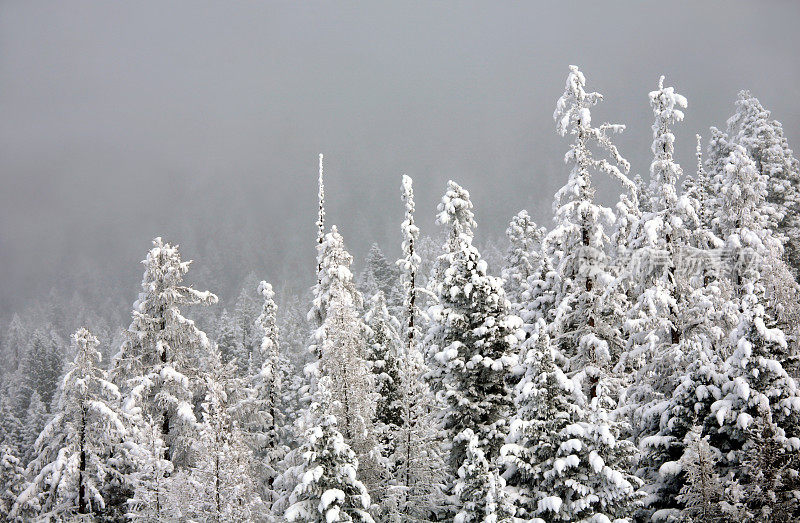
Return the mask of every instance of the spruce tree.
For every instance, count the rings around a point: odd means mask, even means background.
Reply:
[[[368,253],[364,261],[364,267],[359,276],[359,284],[362,294],[367,297],[372,298],[379,290],[383,293],[387,301],[392,308],[397,305],[400,297],[398,286],[399,274],[398,268],[387,260],[383,252],[377,244],[372,244]]]
[[[6,445],[0,446],[0,521],[10,521],[9,516],[13,506],[19,496],[27,486],[25,475],[25,471],[20,460],[16,455],[14,449]]]
[[[183,284],[183,277],[188,272],[190,263],[182,261],[177,247],[156,238],[144,261],[145,269],[139,298],[134,304],[131,324],[128,330],[128,336],[115,360],[113,375],[114,381],[128,396],[134,391],[143,398],[139,404],[144,411],[143,415],[161,428],[161,438],[166,446],[166,457],[178,466],[191,465],[193,442],[196,436],[197,421],[193,408],[194,390],[198,386],[197,373],[202,361],[208,354],[212,345],[205,333],[180,312],[181,305],[212,304],[217,302],[217,296],[207,291],[198,291]]]
[[[232,407],[227,388],[236,382],[232,379],[235,368],[221,363],[218,355],[212,355],[211,359],[215,370],[205,376],[206,394],[202,407],[202,422],[199,432],[199,451],[196,465],[191,471],[192,478],[200,488],[201,495],[196,500],[193,507],[196,517],[216,521],[246,521],[259,519],[263,510],[262,501],[257,492],[253,455],[245,440],[244,436],[230,413]]]
[[[587,367],[591,367],[589,389],[593,388],[600,372],[610,370],[619,358],[622,346],[622,339],[619,327],[622,312],[619,308],[606,310],[603,299],[605,289],[615,276],[608,257],[609,241],[606,231],[615,221],[612,211],[594,202],[593,171],[602,172],[619,181],[630,190],[635,189],[625,175],[629,169],[629,163],[620,155],[608,134],[622,131],[625,126],[608,124],[592,126],[591,107],[603,99],[600,93],[585,91],[586,80],[582,72],[575,66],[570,66],[565,92],[558,101],[554,117],[558,134],[574,136],[574,140],[564,158],[571,168],[567,184],[557,192],[554,205],[556,226],[549,232],[546,242],[556,265],[559,286],[554,302],[554,319],[551,327],[554,341],[569,361],[568,371],[576,372]],[[609,155],[610,159],[595,157],[592,146]]]
[[[241,356],[244,351],[243,338],[242,332],[239,323],[236,318],[228,313],[227,309],[223,309],[218,321],[216,343],[219,348],[223,362],[228,363]]]
[[[598,383],[597,395],[588,402],[577,382],[568,378],[556,362],[557,352],[550,342],[544,323],[540,321],[535,337],[530,338],[525,360],[525,375],[516,388],[517,414],[512,418],[508,441],[502,450],[503,460],[508,466],[506,473],[513,492],[517,516],[531,520],[555,521],[630,520],[641,497],[637,491],[641,481],[627,473],[635,456],[635,447],[629,442],[617,439],[621,427],[609,417],[606,405],[610,402],[602,382]]]
[[[28,448],[24,438],[24,427],[22,422],[17,416],[10,399],[4,394],[0,398],[0,435],[2,435],[2,439],[0,439],[0,446],[7,447],[18,456],[24,450]]]
[[[464,461],[466,453],[466,441],[454,439],[466,428],[473,430],[489,461],[494,466],[504,435],[506,418],[512,401],[511,392],[506,380],[516,361],[516,347],[523,335],[521,319],[510,312],[511,306],[504,294],[502,279],[487,275],[487,265],[472,242],[472,230],[475,226],[469,193],[451,180],[439,206],[438,223],[449,228],[450,234],[435,269],[435,287],[438,303],[428,308],[431,321],[425,341],[429,369],[428,378],[442,408],[443,440],[452,442],[448,462],[450,472],[453,476]]]
[[[419,243],[419,230],[414,221],[415,206],[412,179],[403,174],[401,186],[401,193],[405,208],[405,217],[401,225],[403,257],[396,262],[400,270],[403,293],[404,326],[402,330],[404,347],[401,353],[399,384],[401,420],[394,439],[394,453],[388,456],[394,475],[395,490],[399,491],[398,510],[404,519],[410,521],[422,521],[433,520],[444,511],[443,488],[445,480],[440,442],[433,415],[436,410],[434,400],[428,386],[422,379],[428,370],[419,348],[421,324],[424,316],[417,303],[422,289],[418,285],[421,259],[417,251]]]
[[[303,462],[301,466],[302,472],[299,483],[295,486],[290,498],[291,505],[283,516],[289,521],[317,522],[324,523],[358,521],[368,523],[374,522],[367,510],[370,506],[370,498],[366,488],[358,479],[358,462],[353,451],[338,430],[336,417],[329,413],[335,402],[328,389],[330,379],[324,376],[318,383],[319,402],[315,402],[311,407],[312,423],[303,436],[302,452]]]
[[[540,262],[541,244],[544,237],[545,230],[537,225],[524,209],[513,217],[506,231],[506,235],[509,241],[509,246],[502,274],[505,284],[506,293],[515,311],[519,312],[523,303],[523,294],[529,290],[528,283],[529,278],[539,269]]]
[[[375,431],[385,456],[391,456],[395,451],[398,428],[403,425],[402,412],[401,367],[403,351],[401,341],[399,321],[390,314],[382,291],[378,291],[373,297],[371,306],[364,317],[367,330],[367,344],[366,359],[370,365],[377,395],[376,400],[374,420]]]
[[[278,474],[278,465],[288,450],[286,446],[286,417],[284,411],[284,387],[289,377],[289,362],[282,353],[279,343],[279,333],[277,325],[277,306],[274,300],[275,293],[269,283],[261,281],[257,289],[263,300],[262,311],[256,321],[257,331],[262,335],[258,359],[263,362],[259,368],[253,368],[248,377],[244,393],[235,408],[243,431],[258,462],[259,479],[264,485],[264,502],[272,502],[277,496],[273,489],[273,484]]]
[[[116,386],[108,381],[105,371],[99,368],[100,354],[97,349],[98,341],[87,329],[79,329],[74,335],[76,357],[61,385],[54,418],[49,422],[36,442],[36,456],[27,468],[32,482],[19,497],[12,512],[12,518],[29,503],[38,505],[40,517],[60,519],[73,515],[100,514],[107,507],[102,492],[105,480],[111,473],[108,458],[114,441],[122,437],[126,431],[119,410],[120,395]]]
[[[458,499],[458,511],[454,519],[454,523],[497,523],[511,520],[514,510],[510,500],[504,489],[505,483],[495,467],[490,467],[483,451],[480,447],[477,436],[468,428],[458,435],[457,439],[466,443],[466,453],[465,460],[459,468],[454,492]]]
[[[745,148],[761,174],[767,177],[767,200],[772,206],[773,213],[770,217],[770,226],[784,242],[786,259],[797,275],[800,268],[800,194],[800,164],[789,147],[780,122],[770,119],[771,115],[749,91],[741,91],[736,102],[737,112],[727,121],[727,133],[733,142]]]

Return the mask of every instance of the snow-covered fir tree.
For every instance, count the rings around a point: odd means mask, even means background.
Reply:
[[[567,377],[556,361],[556,349],[552,346],[544,324],[540,322],[535,336],[529,339],[525,360],[525,377],[517,384],[515,404],[517,411],[511,422],[507,443],[502,449],[503,460],[507,466],[506,472],[518,517],[529,520],[552,521],[575,521],[626,520],[632,516],[640,497],[637,490],[641,482],[628,472],[636,452],[630,442],[618,439],[619,425],[610,419],[604,404],[608,399],[600,382],[596,395],[588,404],[577,382]]]
[[[28,448],[26,443],[24,443],[24,428],[22,420],[17,416],[11,400],[8,396],[4,394],[0,398],[0,435],[3,437],[0,440],[0,446],[7,447],[17,454]]]
[[[399,428],[403,424],[402,411],[401,368],[403,351],[399,322],[390,314],[382,291],[378,291],[373,297],[371,306],[364,317],[367,330],[367,343],[366,358],[371,368],[376,393],[377,393],[374,418],[374,429],[385,456],[393,455],[396,445],[395,439]]]
[[[553,339],[569,362],[568,371],[574,372],[589,366],[595,369],[595,373],[587,373],[594,382],[598,371],[610,369],[620,356],[622,341],[619,325],[620,309],[606,310],[603,298],[605,289],[614,278],[613,269],[608,259],[609,239],[606,231],[614,222],[613,211],[594,202],[593,171],[603,172],[632,190],[633,184],[625,177],[630,165],[619,153],[608,134],[622,131],[625,126],[613,124],[592,125],[591,108],[602,99],[602,94],[585,91],[586,80],[582,72],[575,66],[570,66],[565,92],[558,101],[554,116],[558,134],[575,137],[564,159],[570,168],[569,182],[556,193],[554,207],[556,225],[548,234],[546,243],[555,261],[559,285],[554,303],[555,315],[551,328]],[[594,156],[592,146],[609,155],[610,159]]]
[[[419,332],[420,310],[417,302],[419,290],[418,278],[420,271],[421,258],[418,252],[419,236],[420,232],[415,223],[414,215],[415,211],[415,205],[412,179],[406,175],[402,175],[401,194],[405,210],[404,219],[401,225],[403,257],[396,262],[399,269],[403,295],[403,303],[405,324],[403,333],[406,341],[407,352],[412,352],[419,341]]]
[[[376,494],[378,490],[383,491],[387,473],[386,466],[373,423],[378,396],[375,390],[374,378],[367,360],[367,330],[347,292],[335,287],[333,293],[326,320],[321,329],[324,333],[321,364],[322,374],[329,378],[328,391],[331,395],[332,401],[328,408],[330,413],[336,417],[338,427],[348,444],[356,454],[361,465],[360,477],[377,499],[384,499]]]
[[[217,302],[217,296],[207,291],[198,291],[183,284],[183,277],[188,272],[190,263],[182,261],[177,247],[156,238],[144,261],[145,269],[139,298],[134,304],[131,324],[128,330],[128,336],[115,360],[113,372],[114,382],[128,395],[135,389],[142,398],[140,403],[145,418],[149,418],[160,427],[168,458],[179,466],[191,464],[193,442],[196,437],[197,420],[193,408],[194,391],[198,384],[196,377],[201,361],[208,355],[212,345],[205,333],[195,326],[194,322],[183,316],[179,308],[183,305],[210,304]]]
[[[364,266],[359,276],[359,286],[362,293],[365,297],[371,298],[379,291],[383,293],[387,302],[393,307],[397,305],[400,297],[398,288],[399,272],[397,267],[388,261],[383,252],[377,244],[372,244],[368,253],[364,261]]]
[[[678,516],[683,506],[678,497],[687,479],[682,459],[691,440],[689,433],[697,422],[710,417],[711,405],[720,397],[724,377],[722,367],[725,359],[717,350],[725,344],[725,331],[719,308],[722,300],[718,280],[711,280],[708,285],[700,285],[686,289],[688,296],[684,299],[681,323],[683,330],[680,342],[668,360],[672,367],[661,369],[662,375],[652,375],[650,379],[658,390],[672,390],[668,394],[656,395],[649,401],[638,404],[633,401],[632,424],[636,427],[633,432],[642,454],[637,469],[637,475],[646,482],[644,489],[647,493],[644,511],[651,514],[654,520],[665,521]]]
[[[736,469],[742,466],[747,448],[754,445],[748,430],[757,418],[764,418],[765,411],[769,410],[769,424],[774,426],[772,436],[778,446],[785,448],[787,452],[797,452],[800,447],[800,391],[795,381],[783,368],[775,355],[785,351],[785,337],[780,329],[770,328],[765,324],[765,311],[755,291],[756,282],[747,284],[747,293],[742,300],[743,309],[739,326],[729,335],[734,351],[725,364],[725,381],[721,388],[721,397],[711,405],[711,415],[706,421],[704,434],[710,434],[710,443],[723,453],[722,466]],[[734,470],[734,474],[740,474],[741,470]]]
[[[800,490],[800,477],[797,472],[800,467],[800,458],[796,449],[782,444],[777,436],[780,429],[773,423],[771,411],[762,405],[758,416],[750,427],[748,439],[750,443],[744,463],[743,478],[741,482],[743,504],[750,518],[759,521],[792,522],[800,516],[800,500],[797,495]]]
[[[17,407],[22,409],[20,413],[24,413],[28,409],[32,395],[35,391],[47,409],[52,403],[63,371],[65,350],[58,336],[53,329],[51,324],[44,328],[37,329],[33,332],[26,348],[16,376],[19,390],[21,394],[18,399],[22,402]]]
[[[19,496],[25,489],[27,485],[24,469],[14,450],[9,446],[3,444],[0,448],[0,521],[10,521],[9,516],[13,506]],[[27,514],[19,514],[22,516]]]
[[[628,369],[639,370],[650,362],[666,359],[665,353],[680,341],[681,327],[677,319],[680,295],[678,287],[676,262],[683,247],[688,245],[689,231],[684,224],[689,220],[682,209],[676,185],[683,172],[673,158],[675,138],[671,131],[670,125],[683,119],[682,108],[687,107],[686,99],[675,92],[673,87],[663,87],[663,75],[659,81],[659,89],[650,93],[650,102],[655,115],[652,150],[654,158],[650,168],[651,182],[650,212],[643,215],[630,243],[633,258],[630,263],[633,294],[637,297],[629,310],[625,328],[629,343],[621,364]],[[644,374],[659,373],[656,369],[648,368]]]
[[[318,283],[313,289],[312,307],[307,316],[309,322],[313,324],[312,342],[308,351],[319,359],[322,355],[322,343],[324,343],[324,332],[321,328],[326,320],[334,294],[341,294],[354,308],[359,309],[363,306],[363,296],[358,290],[353,280],[353,275],[350,268],[354,259],[345,248],[344,241],[335,224],[329,233],[324,235],[323,241],[318,244],[318,256],[320,271],[318,277]]]
[[[35,443],[41,432],[50,420],[51,416],[46,405],[42,400],[38,392],[34,391],[31,396],[24,418],[24,426],[21,433],[21,457],[26,464],[35,457]]]
[[[228,313],[227,309],[223,309],[218,321],[216,331],[217,329],[216,343],[219,348],[223,362],[228,363],[241,356],[244,352],[243,334],[236,318]]]
[[[515,311],[519,312],[522,306],[523,295],[528,289],[528,280],[540,267],[541,245],[546,230],[540,227],[532,220],[527,211],[523,210],[513,217],[506,231],[506,235],[509,241],[509,247],[502,272],[502,277],[505,282],[506,293]]]
[[[464,441],[466,448],[465,460],[459,468],[454,492],[458,499],[458,511],[454,519],[454,523],[497,523],[505,521],[509,521],[514,512],[512,503],[504,489],[505,483],[495,467],[491,467],[484,453],[479,444],[478,439],[471,429],[466,429],[457,436],[458,441]]]
[[[172,492],[174,468],[172,462],[164,458],[166,451],[166,446],[162,439],[161,429],[157,424],[142,422],[127,425],[134,427],[137,432],[138,440],[141,444],[140,451],[135,457],[135,469],[136,483],[134,491],[131,497],[127,502],[128,508],[126,517],[134,521],[141,521],[148,522],[165,520],[170,517],[174,517],[175,507],[172,506]],[[140,409],[128,406],[137,413]]]
[[[324,167],[323,162],[324,158],[322,153],[319,153],[319,160],[318,187],[318,218],[316,224],[318,230],[317,233],[317,240],[318,246],[323,244],[325,233],[325,210],[324,206],[325,202],[324,183]],[[317,268],[318,280],[318,284],[320,284],[321,280],[322,267],[321,260],[318,252],[318,263]]]
[[[800,164],[793,154],[784,135],[781,123],[770,119],[771,115],[749,91],[741,91],[736,102],[736,113],[728,120],[726,133],[734,143],[743,146],[754,161],[759,172],[767,177],[768,191],[767,201],[772,205],[773,214],[770,218],[770,225],[783,240],[786,253],[786,258],[796,273],[800,267],[800,178]]]
[[[701,438],[699,428],[694,428],[687,436],[689,440],[685,453],[682,459],[682,468],[686,470],[687,480],[677,499],[686,507],[673,520],[685,519],[689,521],[706,522],[724,521],[736,514],[735,501],[732,505],[726,495],[724,484],[717,471],[717,458],[714,453],[706,438]]]
[[[262,306],[262,296],[256,292],[260,281],[252,271],[245,277],[242,288],[236,300],[234,308],[234,315],[241,333],[241,352],[236,355],[239,373],[243,374],[247,371],[250,357],[254,357],[254,363],[257,368],[261,365],[259,348],[262,340],[256,321],[261,312]]]
[[[302,454],[303,459],[301,476],[290,497],[291,505],[283,516],[290,522],[294,521],[327,523],[356,521],[372,523],[373,519],[368,512],[371,502],[366,488],[358,478],[358,461],[353,451],[338,430],[336,417],[329,413],[335,401],[328,390],[330,380],[327,376],[320,379],[317,389],[319,401],[311,406],[312,425],[307,429],[303,437]]]
[[[720,237],[725,238],[725,247],[730,267],[730,279],[734,287],[735,296],[740,299],[748,282],[753,283],[754,276],[745,273],[753,271],[758,260],[766,260],[774,257],[779,258],[782,252],[782,246],[769,229],[769,205],[766,201],[767,189],[767,178],[759,173],[753,161],[742,146],[731,146],[731,151],[724,160],[720,181],[722,188],[718,199],[719,203],[714,223],[720,231]]]
[[[448,461],[450,473],[454,476],[466,457],[466,442],[455,437],[468,427],[474,432],[489,461],[493,466],[504,437],[505,424],[512,400],[507,378],[516,361],[517,344],[523,336],[521,319],[511,313],[511,306],[505,295],[502,279],[487,274],[487,265],[473,243],[472,230],[475,226],[469,193],[451,180],[439,206],[438,223],[448,228],[450,232],[444,251],[437,261],[434,278],[438,303],[428,308],[431,321],[425,341],[429,371],[427,378],[436,392],[441,408],[443,440],[451,442]]]
[[[289,376],[289,363],[280,350],[277,322],[277,306],[274,300],[275,294],[270,284],[262,280],[258,286],[258,291],[263,299],[262,312],[256,321],[262,340],[259,348],[261,364],[260,368],[253,368],[248,377],[244,393],[235,408],[242,430],[245,434],[255,457],[259,462],[256,468],[261,475],[258,480],[264,485],[264,502],[271,502],[278,496],[273,490],[273,483],[279,472],[278,465],[288,450],[286,446],[286,419],[284,413],[284,383]]]
[[[101,514],[106,506],[102,493],[111,468],[108,458],[114,441],[122,437],[126,431],[119,413],[120,394],[116,386],[107,380],[106,372],[99,368],[100,354],[97,349],[98,341],[87,329],[79,329],[74,335],[76,358],[61,384],[54,417],[47,425],[36,442],[36,456],[27,469],[32,482],[18,498],[12,511],[12,517],[29,508],[34,508],[41,518],[65,519],[74,515]]]
[[[217,361],[216,369],[205,378],[206,395],[202,407],[202,424],[199,431],[199,449],[195,467],[191,469],[191,478],[199,487],[199,496],[192,499],[192,508],[196,517],[213,521],[248,521],[260,519],[263,507],[254,476],[254,464],[253,455],[241,431],[230,413],[232,407],[227,388],[231,385],[234,368],[222,364],[217,354],[210,358]]]
[[[445,486],[449,478],[446,472],[442,448],[442,439],[436,421],[438,406],[428,386],[423,380],[427,367],[420,352],[415,346],[413,350],[406,352],[401,370],[401,409],[402,423],[395,435],[394,454],[388,456],[394,474],[392,490],[397,492],[398,510],[404,521],[435,521],[446,512],[444,494]]]
[[[391,469],[394,474],[394,489],[397,493],[399,514],[407,521],[422,521],[433,520],[443,512],[443,488],[445,480],[440,441],[434,420],[435,402],[430,390],[423,380],[428,368],[419,349],[421,322],[424,316],[418,305],[418,295],[422,289],[417,285],[421,259],[417,252],[419,241],[419,230],[414,221],[415,206],[412,181],[407,175],[402,175],[401,194],[405,209],[405,216],[401,225],[403,257],[396,262],[400,270],[403,293],[403,345],[399,381],[401,421],[394,437],[394,453],[388,456]]]
[[[2,351],[3,361],[7,363],[0,372],[0,376],[6,377],[12,375],[17,369],[21,361],[29,334],[23,324],[19,314],[15,313],[12,317],[2,339]]]

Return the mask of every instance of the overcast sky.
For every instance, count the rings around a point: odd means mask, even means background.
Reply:
[[[218,265],[275,280],[312,282],[317,153],[325,152],[329,223],[337,223],[351,249],[360,257],[374,240],[393,256],[399,252],[400,174],[414,177],[422,232],[434,233],[433,213],[448,178],[456,179],[472,192],[481,238],[500,235],[513,214],[523,207],[548,226],[552,196],[567,176],[561,160],[568,142],[555,134],[552,113],[571,63],[582,67],[590,88],[606,95],[594,119],[628,124],[618,145],[638,173],[648,172],[651,113],[646,96],[661,75],[690,101],[685,122],[676,127],[678,156],[687,171],[694,171],[694,133],[707,134],[708,125],[724,125],[739,89],[748,88],[782,121],[794,150],[800,149],[800,30],[800,1],[580,2],[230,2],[114,2],[2,0],[0,12],[0,313],[41,297],[53,284],[65,285],[92,273],[120,288],[136,288],[150,238],[160,235],[180,244],[198,267],[211,267],[210,252],[216,252]],[[605,196],[616,189],[603,183]]]

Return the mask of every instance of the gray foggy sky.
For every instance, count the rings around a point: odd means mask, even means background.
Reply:
[[[568,142],[555,134],[552,113],[570,64],[580,65],[591,87],[607,97],[594,113],[596,119],[628,124],[618,143],[636,172],[647,174],[652,113],[646,99],[661,74],[690,100],[685,122],[676,127],[678,155],[686,171],[694,171],[694,134],[725,123],[738,90],[749,87],[783,124],[791,144],[800,149],[799,2],[593,2],[524,3],[412,2],[51,2],[5,0],[0,7],[0,313],[40,297],[54,284],[67,287],[91,274],[110,285],[109,291],[135,289],[142,271],[139,265],[152,237],[160,235],[178,243],[199,268],[223,267],[239,278],[250,269],[276,282],[312,282],[317,152],[325,152],[329,223],[337,223],[357,258],[376,240],[393,256],[399,251],[399,175],[405,171],[415,179],[418,219],[425,233],[433,233],[434,208],[449,177],[471,190],[481,239],[501,234],[511,216],[523,207],[548,226],[552,196],[567,176],[561,160]]]

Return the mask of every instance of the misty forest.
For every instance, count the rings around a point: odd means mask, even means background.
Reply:
[[[141,288],[127,299],[129,316],[115,317],[113,303],[56,292],[10,316],[3,324],[0,375],[0,517],[4,521],[89,521],[508,522],[625,522],[798,521],[800,517],[800,409],[798,331],[800,320],[800,168],[779,123],[751,92],[740,91],[726,123],[696,136],[696,164],[681,167],[675,158],[675,137],[690,103],[662,76],[640,98],[642,110],[652,110],[648,176],[634,175],[616,139],[626,126],[600,122],[604,98],[578,67],[570,66],[552,118],[563,145],[562,187],[555,193],[550,220],[539,225],[526,210],[508,209],[506,239],[477,243],[474,208],[482,206],[457,179],[446,183],[436,208],[417,208],[412,177],[396,173],[395,192],[379,195],[386,212],[399,217],[392,240],[401,256],[391,260],[376,243],[357,264],[348,249],[348,231],[327,219],[325,157],[309,158],[309,175],[296,191],[317,193],[316,234],[300,240],[316,247],[316,263],[292,268],[316,281],[306,292],[271,285],[254,268],[224,307],[212,289],[194,288],[192,263],[182,256],[179,238],[157,237],[141,247]],[[606,206],[594,192],[599,183],[613,183],[616,197]],[[438,232],[422,236],[419,223],[436,221]]]

